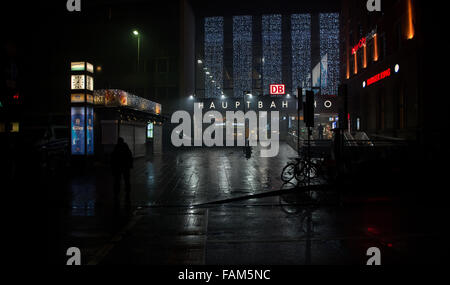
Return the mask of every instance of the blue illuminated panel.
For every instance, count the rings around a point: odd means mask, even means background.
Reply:
[[[73,155],[84,155],[85,153],[85,112],[84,107],[71,107],[71,151]]]
[[[86,118],[87,122],[86,126],[87,130],[86,132],[87,154],[89,155],[93,155],[94,153],[94,114],[93,107],[87,107],[86,110]]]

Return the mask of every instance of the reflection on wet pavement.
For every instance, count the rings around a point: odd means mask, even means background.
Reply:
[[[142,159],[136,161],[132,174],[132,194],[130,200],[126,201],[122,191],[119,204],[113,203],[112,184],[108,166],[97,165],[91,174],[73,178],[68,184],[70,196],[70,211],[64,220],[66,231],[62,247],[79,246],[84,254],[83,263],[104,264],[338,264],[364,264],[367,259],[366,250],[373,245],[381,248],[384,263],[427,263],[441,256],[439,246],[443,242],[442,227],[438,220],[429,217],[442,217],[444,210],[438,207],[422,208],[419,212],[416,206],[405,204],[397,205],[392,202],[340,205],[332,194],[312,193],[316,195],[325,195],[333,203],[323,204],[306,203],[307,198],[293,191],[261,198],[251,198],[220,204],[203,204],[209,202],[279,190],[286,186],[280,180],[281,169],[295,153],[286,145],[281,145],[279,158],[261,158],[256,154],[250,160],[245,159],[241,149],[197,149],[172,152],[146,160]]]

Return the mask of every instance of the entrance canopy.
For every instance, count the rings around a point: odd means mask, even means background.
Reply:
[[[117,89],[102,89],[94,91],[94,103],[96,106],[117,107],[124,107],[132,109],[151,114],[160,115],[162,106],[158,103],[149,100],[135,95],[123,90]]]

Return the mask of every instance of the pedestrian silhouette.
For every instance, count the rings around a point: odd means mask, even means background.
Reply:
[[[320,124],[319,123],[318,130],[318,134],[319,140],[322,140],[323,138],[323,133],[324,127]]]
[[[114,149],[112,153],[111,160],[112,172],[114,179],[114,191],[115,199],[117,199],[120,191],[121,178],[123,177],[125,184],[125,190],[127,199],[128,201],[131,189],[130,180],[130,170],[133,166],[133,159],[131,151],[128,146],[124,141],[123,137],[119,137],[117,144]]]

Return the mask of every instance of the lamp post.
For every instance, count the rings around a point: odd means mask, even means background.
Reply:
[[[140,34],[137,30],[133,30],[133,35],[137,37],[137,71],[139,72],[140,55]]]
[[[299,157],[300,155],[300,110],[302,109],[303,99],[302,101],[303,89],[301,88],[297,88],[297,153]]]

